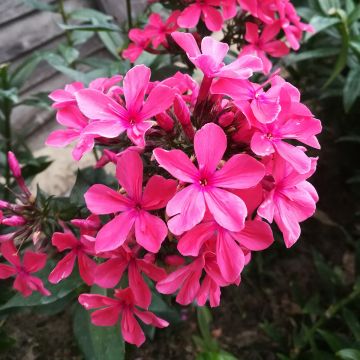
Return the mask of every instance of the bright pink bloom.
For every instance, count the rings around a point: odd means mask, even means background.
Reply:
[[[134,63],[140,56],[145,49],[149,46],[151,41],[148,34],[146,30],[140,29],[131,29],[128,34],[129,38],[132,42],[133,43],[130,43],[127,49],[123,50],[122,54],[123,58],[127,59],[132,63]]]
[[[134,315],[146,324],[159,328],[163,328],[169,326],[168,322],[158,317],[151,312],[138,309],[139,304],[136,300],[130,288],[127,288],[122,290],[115,290],[115,298],[110,298],[102,295],[92,294],[83,294],[79,296],[79,302],[86,310],[99,308],[101,308],[91,313],[91,320],[94,325],[99,326],[115,326],[121,317],[121,330],[124,340],[129,343],[134,344],[139,347],[145,340],[145,335]]]
[[[95,283],[103,288],[114,288],[120,281],[125,270],[128,269],[128,277],[129,285],[138,303],[142,308],[147,309],[150,305],[152,296],[149,287],[143,278],[143,274],[144,274],[153,281],[157,282],[165,278],[166,274],[165,270],[159,267],[154,264],[154,256],[148,253],[142,258],[138,258],[138,254],[140,247],[138,246],[131,250],[127,246],[123,246],[117,250],[113,251],[108,255],[109,259],[97,267],[95,275]]]
[[[103,128],[96,123],[93,129],[87,129],[87,133],[111,138],[117,136],[126,131],[128,136],[133,143],[141,147],[145,147],[145,134],[155,123],[151,118],[164,111],[171,106],[174,98],[174,91],[168,87],[163,85],[156,85],[150,92],[144,103],[144,97],[148,87],[151,73],[150,69],[143,65],[139,65],[131,69],[124,78],[123,87],[126,107],[124,107],[110,97],[105,95],[99,91],[91,89],[85,89],[76,93],[76,98],[81,112],[90,119],[100,120]]]
[[[272,170],[273,184],[273,188],[268,191],[264,201],[258,209],[258,214],[270,222],[274,220],[279,227],[283,234],[285,243],[287,247],[291,247],[296,242],[300,236],[301,231],[299,223],[310,217],[314,214],[318,197],[316,190],[306,179],[314,173],[316,168],[317,159],[311,157],[311,168],[307,173],[301,174],[297,173],[288,163],[281,158],[277,157],[274,162],[274,166]]]
[[[209,123],[196,133],[194,141],[195,152],[199,168],[192,163],[185,153],[180,150],[167,151],[160,148],[154,149],[154,155],[160,166],[164,168],[173,176],[183,182],[191,184],[176,194],[167,204],[167,214],[172,217],[168,223],[169,228],[174,234],[179,235],[201,222],[207,208],[214,217],[218,224],[232,231],[239,231],[243,228],[247,212],[244,202],[238,197],[225,189],[242,189],[254,186],[264,177],[264,166],[249,155],[239,154],[230,158],[219,171],[217,167],[227,148],[227,140],[224,131],[217,125]]]
[[[248,22],[246,24],[246,31],[245,40],[250,44],[245,46],[244,46],[241,52],[241,56],[248,55],[255,55],[261,59],[264,67],[264,73],[269,74],[272,67],[272,62],[268,59],[267,54],[273,57],[283,57],[289,53],[289,49],[284,42],[274,39],[280,31],[281,27],[279,22],[274,22],[274,24],[269,25],[265,26],[260,36],[259,35],[259,28],[257,24]]]
[[[27,251],[24,254],[22,261],[21,260],[18,251],[14,245],[13,241],[7,241],[0,244],[1,255],[12,265],[0,264],[0,279],[6,279],[15,276],[15,280],[13,286],[13,288],[20,292],[25,297],[30,296],[35,290],[48,297],[51,293],[45,288],[42,280],[32,275],[31,274],[39,271],[45,267],[46,263],[46,254]]]
[[[80,82],[74,82],[66,85],[64,89],[57,89],[50,93],[49,98],[54,101],[53,108],[58,109],[72,105],[76,105],[75,93],[80,90],[84,88],[84,85]]]
[[[149,18],[148,24],[145,28],[147,34],[151,39],[152,44],[155,49],[162,45],[165,47],[168,47],[167,38],[170,34],[178,29],[177,21],[181,11],[173,11],[164,23],[160,15],[156,13],[152,13]]]
[[[90,211],[96,214],[110,214],[120,212],[115,218],[106,224],[98,233],[95,246],[96,252],[100,252],[114,250],[124,243],[133,227],[135,228],[135,235],[137,243],[142,246],[147,250],[155,253],[159,251],[160,247],[168,232],[166,225],[159,217],[153,215],[148,211],[157,210],[163,208],[173,196],[176,190],[176,181],[172,180],[168,180],[160,176],[154,174],[150,179],[142,192],[143,172],[143,165],[140,157],[135,151],[127,151],[118,159],[116,175],[119,182],[126,191],[127,197],[103,185],[94,185],[89,189],[85,195],[86,204]]]
[[[84,282],[89,285],[93,285],[96,266],[96,262],[88,256],[94,254],[94,243],[91,242],[85,239],[82,235],[79,240],[69,231],[65,233],[55,232],[52,237],[52,245],[56,247],[59,252],[67,250],[71,251],[61,260],[57,264],[50,274],[49,279],[50,282],[56,284],[70,276],[73,270],[76,260],[78,261],[79,273]]]
[[[220,31],[222,27],[223,23],[223,18],[221,13],[216,7],[220,6],[222,0],[195,0],[193,4],[191,4],[186,8],[182,12],[178,19],[178,26],[185,28],[191,28],[195,27],[198,23],[201,16],[207,28],[211,31]]]
[[[201,44],[201,52],[193,35],[189,33],[175,32],[171,35],[176,42],[187,54],[190,61],[203,72],[206,77],[211,78],[219,77],[223,78],[246,79],[252,76],[254,71],[262,71],[263,68],[261,60],[257,57],[252,55],[246,55],[239,58],[229,65],[225,65],[223,61],[229,50],[229,46],[225,43],[220,42],[210,37],[204,37]]]
[[[221,292],[219,287],[230,285],[222,276],[216,260],[215,254],[210,251],[204,251],[201,255],[188,265],[182,267],[168,275],[165,279],[157,283],[156,289],[163,294],[173,294],[180,288],[175,300],[182,305],[188,305],[196,299],[200,307],[203,306],[209,298],[209,300],[211,307],[219,306]],[[202,277],[204,270],[206,275]],[[237,282],[241,281],[237,278]],[[200,279],[202,280],[200,284]]]

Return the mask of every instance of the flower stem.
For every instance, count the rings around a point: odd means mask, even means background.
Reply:
[[[65,10],[63,0],[58,0],[58,5],[60,14],[62,18],[63,23],[66,25],[68,25],[68,17]],[[71,33],[69,30],[65,30],[65,34],[67,41],[67,43],[69,47],[73,47],[74,43],[72,38]]]
[[[127,13],[128,23],[129,30],[133,28],[132,17],[131,0],[126,0]]]

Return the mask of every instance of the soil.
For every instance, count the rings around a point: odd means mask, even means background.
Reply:
[[[343,268],[349,277],[353,275],[352,256],[347,249],[342,228],[351,228],[353,223],[354,202],[346,185],[346,179],[340,165],[340,156],[332,134],[326,134],[323,140],[329,146],[323,146],[317,174],[312,181],[318,190],[320,195],[319,210],[314,218],[304,223],[302,237],[294,247],[288,250],[280,242],[262,254],[255,254],[248,270],[244,273],[241,286],[225,288],[222,295],[222,303],[220,307],[213,310],[214,322],[212,328],[213,337],[217,338],[223,349],[228,351],[240,359],[260,359],[269,360],[276,359],[274,347],[272,343],[262,330],[260,324],[266,320],[278,323],[284,329],[291,329],[290,318],[299,313],[298,305],[292,302],[292,290],[296,287],[305,297],[312,294],[317,289],[317,285],[311,249],[315,247],[323,255],[326,260]],[[37,314],[25,313],[14,315],[7,321],[5,328],[8,335],[16,339],[16,345],[9,352],[0,354],[0,360],[59,360],[82,359],[72,334],[72,329],[70,311],[66,312],[51,317]],[[197,352],[191,336],[198,334],[194,309],[190,307],[185,309],[182,315],[185,320],[181,325],[157,331],[154,341],[148,341],[139,349],[129,346],[127,358],[133,360],[194,360]]]

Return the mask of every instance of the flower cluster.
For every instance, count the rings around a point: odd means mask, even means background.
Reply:
[[[146,339],[138,321],[161,328],[169,324],[150,311],[153,291],[176,296],[176,302],[182,305],[196,303],[201,306],[208,302],[214,307],[219,305],[222,287],[240,284],[243,270],[251,260],[252,252],[265,250],[273,243],[275,223],[282,234],[286,247],[291,247],[300,237],[300,223],[313,215],[318,197],[315,189],[307,180],[315,172],[317,159],[308,155],[309,148],[320,149],[316,136],[321,132],[321,123],[301,101],[299,91],[276,72],[267,77],[271,68],[266,55],[281,56],[289,51],[283,42],[275,39],[282,28],[293,49],[306,26],[301,23],[289,1],[221,1],[203,1],[188,1],[185,8],[173,13],[165,24],[158,15],[153,13],[145,30],[133,29],[129,36],[135,41],[127,50],[127,56],[135,59],[143,49],[176,46],[189,63],[204,75],[199,85],[190,75],[179,72],[161,81],[151,81],[151,70],[142,64],[136,66],[123,75],[96,79],[87,86],[77,81],[51,93],[57,121],[64,129],[55,131],[46,139],[49,146],[64,147],[74,141],[73,159],[78,160],[95,147],[103,152],[96,165],[99,169],[109,163],[115,167],[118,186],[114,188],[101,184],[93,184],[84,195],[88,212],[86,217],[61,223],[62,231],[53,232],[51,242],[60,259],[49,275],[49,281],[56,285],[72,274],[76,263],[83,282],[89,286],[96,285],[107,290],[108,296],[91,293],[80,294],[79,303],[87,309],[96,309],[91,315],[93,324],[101,326],[111,326],[120,322],[123,336],[127,342],[140,346]],[[41,282],[30,274],[41,269],[47,261],[42,253],[25,252],[22,264],[13,243],[18,238],[11,233],[2,238],[1,254],[12,265],[0,264],[0,278],[16,277],[14,287],[26,296],[35,290],[48,294]],[[194,27],[201,18],[209,29],[213,30],[238,13],[238,2],[242,9],[263,22],[260,35],[258,22],[247,22],[245,39],[249,42],[236,60],[224,63],[229,51],[229,45],[206,35],[199,44],[197,34],[175,31],[180,27]],[[0,220],[4,225],[20,226],[28,222],[20,205],[1,202]],[[19,167],[13,158],[13,174],[23,192],[26,206],[30,195],[22,179]],[[253,82],[254,72],[261,81]]]
[[[290,0],[267,0],[263,1],[255,0],[191,0],[180,3],[182,10],[172,11],[165,22],[159,13],[152,13],[144,29],[138,28],[130,30],[129,35],[131,42],[128,48],[122,52],[122,56],[134,63],[144,51],[154,54],[169,53],[177,53],[178,49],[174,47],[171,38],[171,33],[180,29],[195,29],[193,33],[198,40],[204,35],[200,24],[204,24],[209,32],[223,31],[226,42],[241,47],[241,55],[250,54],[258,56],[263,62],[265,75],[270,72],[272,65],[269,56],[279,58],[288,54],[290,49],[299,50],[299,43],[302,37],[303,32],[314,32],[312,26],[302,22]],[[230,29],[236,28],[235,33]]]

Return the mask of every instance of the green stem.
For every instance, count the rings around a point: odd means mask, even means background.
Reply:
[[[126,0],[127,14],[129,30],[133,28],[132,16],[131,1],[132,0]]]
[[[58,0],[59,11],[62,18],[63,23],[66,25],[68,25],[68,17],[65,10],[63,0]],[[67,41],[69,47],[73,47],[74,44],[73,41],[71,34],[71,32],[67,30],[65,30],[65,34]]]
[[[329,320],[333,318],[337,313],[350,303],[358,298],[360,294],[360,286],[355,286],[351,293],[347,296],[338,302],[329,306],[327,310],[323,314],[308,331],[305,336],[304,342],[301,347],[294,349],[294,359],[298,358],[302,350],[308,343],[312,341],[315,332]]]

